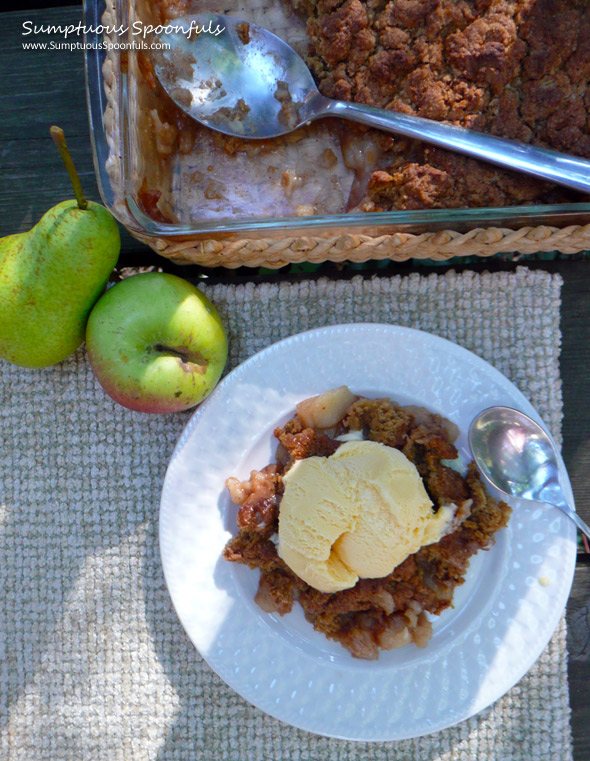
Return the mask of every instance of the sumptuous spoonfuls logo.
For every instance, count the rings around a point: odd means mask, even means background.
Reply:
[[[158,25],[145,24],[139,20],[130,25],[86,25],[81,21],[76,24],[61,25],[57,24],[34,24],[30,19],[22,23],[21,37],[30,39],[22,41],[23,49],[41,50],[118,49],[122,50],[139,49],[170,49],[170,44],[152,38],[173,34],[182,34],[189,38],[202,34],[217,36],[225,32],[225,27],[215,24],[211,19],[207,25],[191,20],[190,23]],[[31,39],[41,36],[52,37],[49,41],[45,40],[41,41]],[[82,36],[87,38],[83,41],[71,39]]]

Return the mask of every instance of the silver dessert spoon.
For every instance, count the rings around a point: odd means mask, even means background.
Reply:
[[[157,42],[170,47],[153,52],[155,72],[164,89],[180,108],[200,123],[228,135],[253,139],[270,138],[286,134],[305,124],[324,117],[339,117],[426,142],[584,192],[590,192],[590,162],[571,156],[421,118],[358,104],[333,100],[321,95],[306,64],[289,45],[264,28],[229,16],[197,13],[169,21],[168,30],[157,38]]]
[[[567,502],[560,484],[559,466],[555,445],[546,432],[534,421],[524,413],[508,407],[497,406],[485,410],[474,419],[469,430],[469,443],[473,457],[481,473],[488,482],[506,495],[548,504],[558,508],[564,512],[586,536],[590,537],[590,528]]]

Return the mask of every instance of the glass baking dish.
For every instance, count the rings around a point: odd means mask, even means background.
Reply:
[[[336,238],[349,235],[378,237],[406,233],[417,235],[449,230],[464,233],[475,229],[512,231],[524,228],[567,228],[590,223],[590,203],[575,203],[494,208],[453,209],[449,210],[325,213],[302,216],[291,215],[223,214],[214,218],[173,212],[174,222],[147,213],[139,197],[141,169],[146,163],[145,146],[145,128],[137,107],[137,87],[138,53],[136,49],[120,50],[121,45],[138,45],[138,38],[130,33],[137,16],[136,0],[85,0],[84,10],[86,31],[85,59],[88,105],[95,166],[100,192],[105,204],[128,230],[165,255],[165,245],[155,246],[154,241],[191,242],[241,240],[277,239],[287,235],[291,238]],[[126,33],[104,33],[100,24],[128,28]],[[248,12],[238,3],[231,12],[246,17]],[[184,192],[171,195],[174,204],[182,203]],[[163,176],[162,182],[174,185],[174,176]],[[574,253],[570,242],[563,253]],[[332,258],[328,250],[325,259]],[[519,250],[515,247],[502,250]]]

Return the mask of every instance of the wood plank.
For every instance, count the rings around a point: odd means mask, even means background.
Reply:
[[[79,5],[78,0],[61,0],[61,2],[57,3],[53,0],[3,0],[2,12],[24,10],[36,10],[44,8],[53,8],[57,5],[62,6],[74,6]]]
[[[564,406],[564,440],[563,453],[574,488],[577,507],[586,521],[590,523],[590,404],[588,404],[588,395],[590,391],[590,297],[590,262],[577,262],[561,271],[564,281],[562,297],[561,325],[563,337],[561,360],[561,372],[563,384]]]
[[[3,13],[0,29],[0,156],[0,237],[29,229],[53,205],[73,196],[68,177],[49,135],[49,127],[55,123],[63,128],[87,198],[100,202],[90,145],[85,90],[83,50],[22,50],[22,21],[31,20],[38,24],[75,24],[82,20],[82,9],[78,6],[44,10]],[[147,249],[124,231],[124,246],[129,252]],[[43,35],[35,39],[50,41],[57,38]]]
[[[568,677],[572,717],[571,722],[575,761],[588,761],[590,757],[590,594],[590,562],[578,562],[571,593],[567,608],[567,617]]]

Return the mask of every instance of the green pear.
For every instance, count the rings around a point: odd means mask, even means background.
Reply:
[[[90,311],[103,292],[110,275],[117,262],[120,249],[120,234],[115,220],[105,207],[85,199],[62,132],[59,128],[51,127],[51,134],[59,149],[73,184],[76,199],[62,202],[50,209],[30,231],[0,239],[0,357],[20,366],[34,368],[44,367],[58,363],[74,352],[84,340],[86,324]]]

